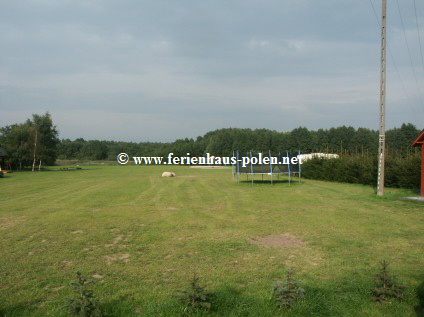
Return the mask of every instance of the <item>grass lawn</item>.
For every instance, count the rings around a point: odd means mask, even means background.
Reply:
[[[405,190],[387,189],[385,198],[375,197],[372,187],[307,180],[299,184],[236,183],[228,170],[212,170],[159,166],[90,166],[79,170],[12,173],[0,180],[0,316],[67,316],[66,303],[73,294],[69,286],[77,271],[98,282],[91,287],[102,308],[110,316],[181,316],[182,307],[175,295],[176,291],[187,286],[195,273],[215,296],[212,311],[202,316],[416,316],[415,306],[420,303],[415,289],[424,283],[424,204],[410,201],[400,201],[399,197],[413,194]],[[372,301],[371,291],[379,264],[384,259],[388,261],[390,270],[406,288],[405,300],[378,304]],[[278,310],[270,300],[273,282],[283,278],[288,267],[296,271],[295,277],[305,290],[305,299],[299,302],[290,310]],[[268,247],[252,243],[253,238],[285,233],[299,240],[300,245],[282,248]],[[160,178],[163,170],[176,171],[177,178]]]

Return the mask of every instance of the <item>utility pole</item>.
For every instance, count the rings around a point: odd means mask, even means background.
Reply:
[[[385,147],[385,111],[386,89],[386,0],[382,0],[382,13],[381,36],[381,64],[380,97],[380,107],[379,130],[379,142],[378,165],[377,196],[384,196],[384,183]]]

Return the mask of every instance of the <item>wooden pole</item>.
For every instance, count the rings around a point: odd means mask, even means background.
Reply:
[[[385,150],[385,110],[386,88],[386,0],[382,0],[382,14],[381,37],[381,65],[380,98],[380,109],[379,132],[379,141],[378,164],[378,170],[377,193],[378,196],[384,196],[384,180]]]

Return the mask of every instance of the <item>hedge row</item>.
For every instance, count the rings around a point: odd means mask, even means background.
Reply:
[[[378,164],[377,158],[373,157],[350,155],[352,156],[344,156],[338,159],[326,159],[314,158],[303,163],[302,168],[302,176],[306,178],[312,179],[351,183],[355,183],[376,186],[377,182]],[[390,187],[407,188],[418,189],[420,185],[420,177],[421,157],[420,152],[406,157],[390,157],[386,158],[385,171],[385,186]]]

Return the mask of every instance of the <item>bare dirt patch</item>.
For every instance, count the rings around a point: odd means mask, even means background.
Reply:
[[[100,273],[95,273],[91,276],[94,278],[99,280],[104,278],[105,275],[99,274]]]
[[[73,265],[73,261],[70,261],[65,260],[61,261],[61,264],[65,267],[71,267]]]
[[[50,291],[57,292],[65,288],[65,286],[62,286],[52,287],[48,285],[44,287],[45,290]]]
[[[257,237],[249,241],[254,244],[259,245],[266,247],[281,248],[296,248],[304,246],[306,244],[301,240],[299,239],[295,236],[289,233],[284,233],[280,234],[276,234],[270,235],[263,237]]]
[[[0,230],[6,229],[15,225],[19,223],[23,220],[23,217],[4,217],[0,218]]]
[[[180,210],[180,208],[174,207],[166,207],[165,210],[168,211],[176,211]]]
[[[124,247],[128,246],[126,245],[120,245],[120,242],[124,241],[128,241],[128,237],[127,239],[123,234],[119,234],[113,239],[112,243],[103,245],[107,248]]]
[[[110,265],[116,262],[120,262],[127,263],[130,261],[130,255],[126,253],[122,253],[120,254],[106,255],[105,258],[107,264]]]
[[[92,246],[88,246],[82,249],[82,251],[87,252],[91,252],[95,250],[100,248],[102,246],[96,245],[90,245]]]
[[[120,234],[116,236],[113,240],[113,244],[118,244],[122,239],[123,241],[124,236],[125,235]]]

